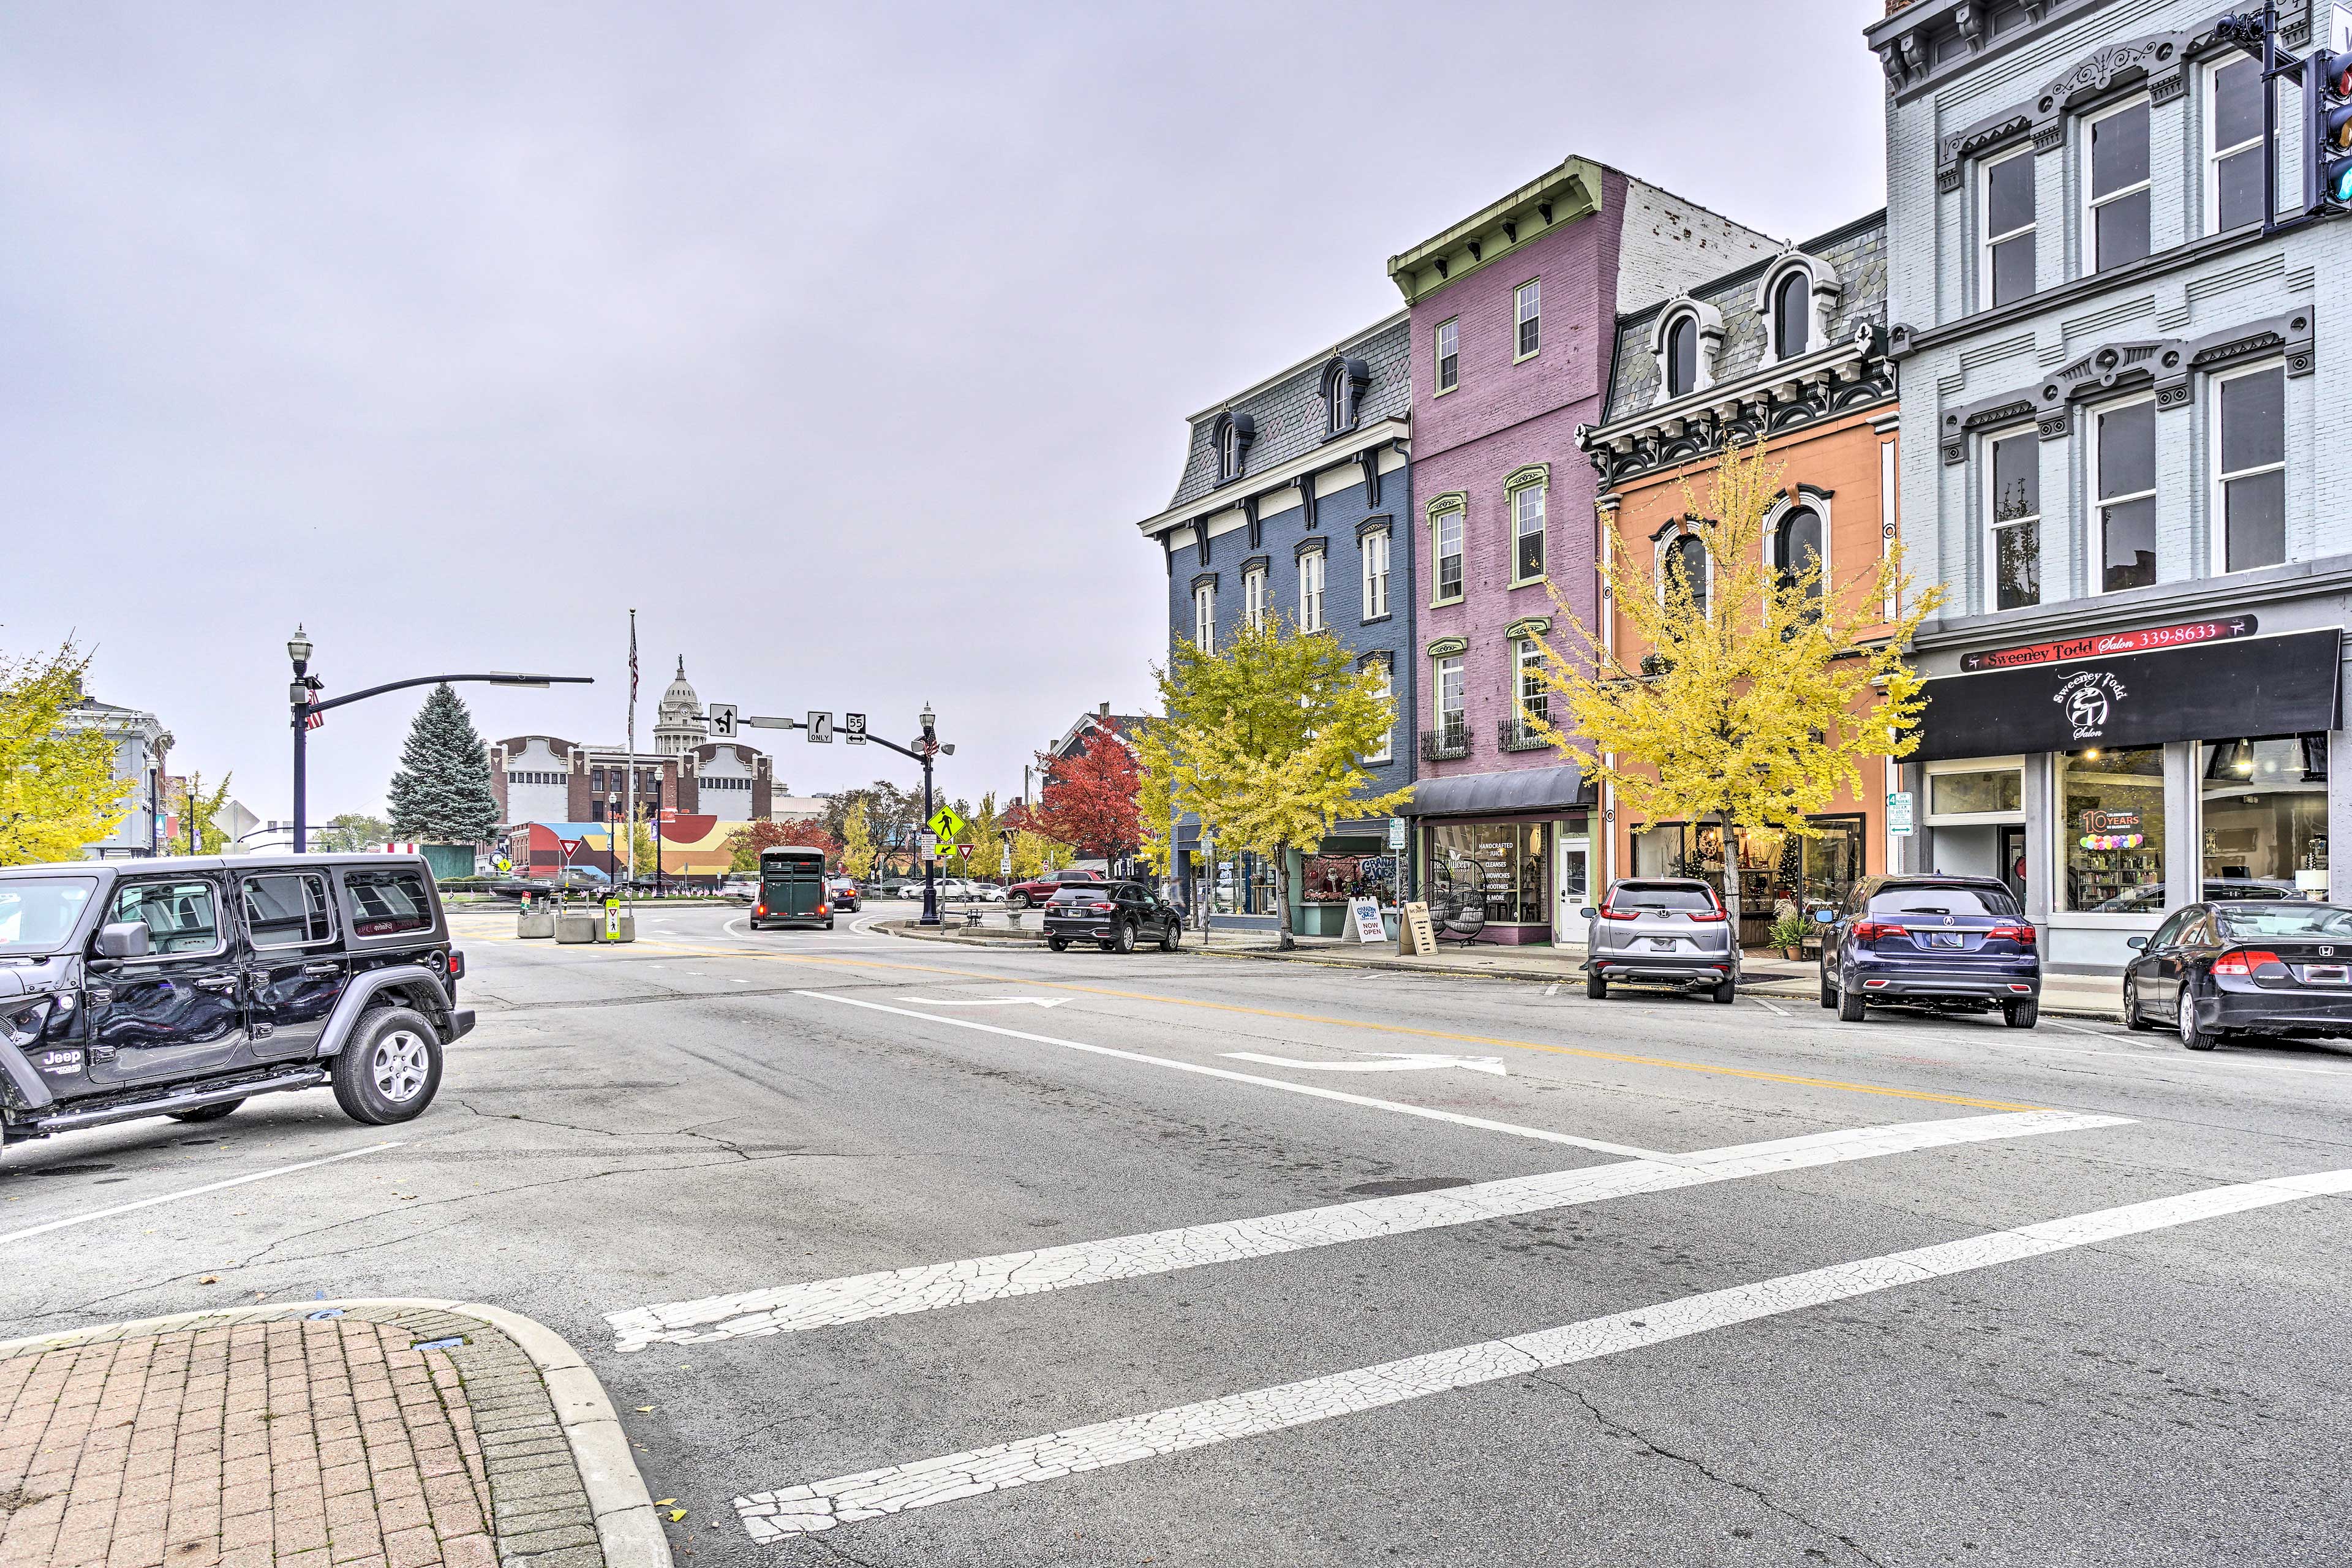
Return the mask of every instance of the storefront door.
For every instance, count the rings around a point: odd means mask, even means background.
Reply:
[[[1590,901],[1589,864],[1589,839],[1581,837],[1570,837],[1564,835],[1559,839],[1559,856],[1555,878],[1555,909],[1553,920],[1555,941],[1575,941],[1585,928],[1577,912]]]

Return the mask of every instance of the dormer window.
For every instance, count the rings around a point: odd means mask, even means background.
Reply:
[[[1221,484],[1239,478],[1244,471],[1247,450],[1255,436],[1254,420],[1247,415],[1226,413],[1219,416],[1213,428],[1212,437],[1216,463],[1217,482]]]
[[[1788,272],[1776,286],[1772,307],[1774,339],[1780,359],[1790,359],[1810,352],[1811,323],[1811,276],[1801,268]]]
[[[1698,330],[1696,317],[1686,313],[1678,317],[1668,329],[1664,358],[1665,384],[1669,398],[1679,398],[1697,390]]]
[[[1336,355],[1325,367],[1321,380],[1322,394],[1327,405],[1327,434],[1337,435],[1354,429],[1359,420],[1360,395],[1370,379],[1370,367],[1360,359]]]

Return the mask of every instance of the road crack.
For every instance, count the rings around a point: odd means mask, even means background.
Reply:
[[[1607,1415],[1580,1390],[1539,1373],[1533,1380],[1573,1397],[1606,1434],[1637,1442],[1644,1452],[1681,1464],[1718,1486],[1744,1493],[1759,1505],[1811,1533],[1840,1542],[1859,1561],[1877,1568],[1887,1565],[1852,1538],[1798,1513],[1753,1483],[1717,1471],[1698,1457],[1664,1447],[1648,1436]]]

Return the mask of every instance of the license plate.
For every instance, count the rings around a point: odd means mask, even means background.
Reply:
[[[1958,949],[1963,945],[1962,934],[1956,931],[1931,931],[1924,933],[1927,945],[1934,948]]]
[[[2304,966],[2303,976],[2307,983],[2324,984],[2352,984],[2352,966],[2341,964],[2313,964]]]
[[[1676,938],[1652,938],[1651,941],[1654,950],[1664,951],[1672,951],[1678,945]]]

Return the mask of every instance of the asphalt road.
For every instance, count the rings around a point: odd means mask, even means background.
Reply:
[[[485,1299],[547,1322],[588,1355],[623,1412],[683,1563],[1049,1564],[2343,1563],[2352,1553],[2343,1500],[2352,1389],[2343,1342],[2352,1272],[2352,1052],[2315,1045],[2185,1054],[2165,1035],[1885,1017],[1857,1026],[1782,1002],[1583,998],[1580,988],[1377,973],[1196,955],[1005,952],[908,942],[858,931],[751,935],[717,910],[645,910],[634,949],[514,942],[510,916],[460,916],[481,1026],[450,1054],[437,1105],[401,1128],[356,1127],[321,1092],[255,1102],[212,1127],[145,1122],[10,1150],[0,1175],[0,1320],[15,1333],[262,1300],[395,1295]]]

